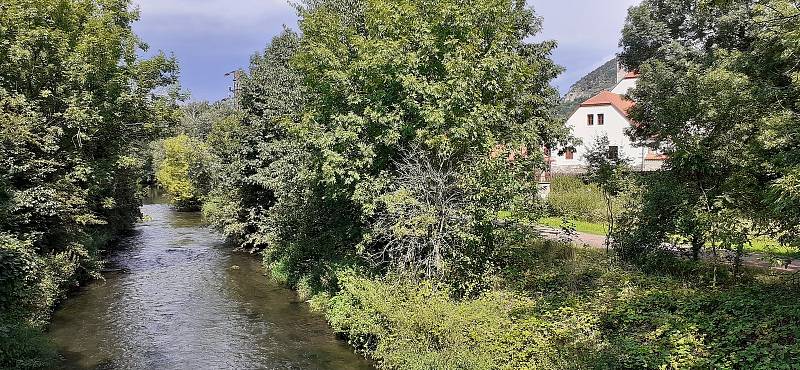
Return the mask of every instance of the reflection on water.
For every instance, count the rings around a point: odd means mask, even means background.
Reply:
[[[105,280],[91,284],[66,302],[55,315],[49,335],[59,348],[64,358],[63,368],[70,369],[370,369],[370,365],[334,336],[322,318],[308,312],[305,304],[298,301],[292,292],[269,283],[257,259],[250,255],[232,252],[217,234],[202,226],[197,213],[177,213],[165,205],[145,205],[142,212],[150,219],[136,227],[135,233],[122,242],[121,249],[110,258],[109,269],[120,272],[108,273]]]

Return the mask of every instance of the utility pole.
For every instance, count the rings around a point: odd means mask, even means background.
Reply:
[[[232,97],[234,106],[238,108],[239,104],[240,85],[241,77],[243,71],[240,69],[225,73],[226,78],[232,76],[233,80],[233,86],[228,89],[232,93]]]

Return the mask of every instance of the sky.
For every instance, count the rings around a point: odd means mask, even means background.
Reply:
[[[252,54],[262,51],[270,39],[285,27],[297,29],[297,17],[289,0],[133,0],[141,12],[141,20],[134,25],[134,30],[150,47],[147,56],[161,50],[175,55],[180,63],[182,88],[191,93],[192,100],[218,100],[229,96],[230,77],[224,76],[227,72],[247,67]],[[535,40],[556,40],[559,44],[552,58],[567,70],[552,83],[563,93],[576,81],[614,56],[618,49],[618,43],[628,8],[641,0],[528,0],[544,21],[544,31]]]

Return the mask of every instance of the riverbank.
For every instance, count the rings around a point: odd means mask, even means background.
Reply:
[[[57,352],[51,342],[47,340],[45,333],[53,312],[70,294],[88,281],[96,279],[100,276],[101,260],[105,249],[116,240],[113,236],[120,234],[123,230],[102,230],[96,233],[87,235],[83,242],[72,245],[67,252],[45,254],[37,252],[29,242],[22,241],[8,235],[0,234],[0,368],[17,369],[32,369],[51,368],[57,360]]]
[[[55,311],[45,340],[37,330],[29,343],[41,343],[41,348],[30,348],[27,359],[19,352],[8,353],[18,361],[11,368],[25,369],[166,368],[280,368],[371,369],[371,365],[337,338],[320,315],[312,313],[294,293],[269,281],[258,258],[248,253],[237,252],[220,236],[205,226],[199,213],[178,213],[168,206],[156,204],[143,206],[144,221],[136,225],[132,233],[115,245],[117,250],[106,257],[108,274],[75,292]],[[16,340],[25,341],[26,337],[18,336]]]
[[[371,356],[384,368],[420,369],[439,368],[518,368],[525,367],[563,369],[646,368],[786,368],[800,361],[800,286],[793,276],[750,270],[736,280],[725,270],[668,256],[652,258],[646,266],[625,265],[610,259],[602,251],[575,247],[547,241],[532,241],[508,251],[506,267],[491,275],[492,287],[479,296],[462,300],[453,300],[447,287],[428,283],[414,283],[394,277],[372,278],[352,272],[338,274],[341,291],[331,296],[323,294],[312,298],[313,305],[324,311],[331,325],[362,353]]]

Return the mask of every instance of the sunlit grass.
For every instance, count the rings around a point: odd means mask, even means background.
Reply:
[[[800,251],[788,246],[784,246],[774,240],[764,237],[760,237],[752,240],[752,245],[745,245],[745,251],[748,253],[756,253],[774,256],[781,258],[800,258]],[[603,223],[597,223],[575,220],[571,220],[577,232],[601,236],[605,236],[607,232],[607,226]],[[558,229],[562,228],[563,220],[559,217],[545,217],[538,220],[539,224],[553,228]]]
[[[605,236],[607,232],[607,226],[601,223],[597,223],[575,220],[574,219],[570,221],[574,224],[576,231],[589,234]],[[554,228],[559,229],[563,226],[563,220],[559,217],[547,217],[539,219],[539,223],[542,225]]]

